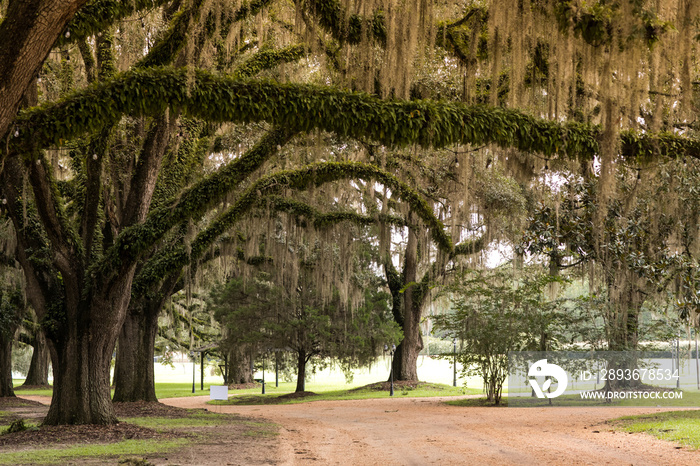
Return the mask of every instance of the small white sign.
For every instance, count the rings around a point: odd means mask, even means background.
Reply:
[[[222,386],[210,385],[210,400],[228,400],[228,386]]]

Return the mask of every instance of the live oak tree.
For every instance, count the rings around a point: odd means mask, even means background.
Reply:
[[[267,241],[278,241],[287,254],[278,251],[257,266],[268,271],[256,273],[248,279],[239,277],[231,280],[214,295],[214,307],[217,317],[228,330],[224,348],[244,345],[263,357],[273,355],[272,350],[290,352],[297,375],[296,392],[304,392],[308,364],[313,362],[320,364],[337,364],[346,371],[354,367],[366,365],[380,354],[384,345],[397,343],[399,332],[388,311],[388,294],[381,290],[381,279],[367,269],[369,256],[360,252],[369,245],[357,245],[362,242],[358,233],[347,235],[344,230],[323,236],[323,241],[314,240],[314,235],[298,235],[306,229],[292,222]],[[326,220],[332,223],[337,219],[329,219],[334,214],[327,214]],[[347,215],[344,222],[352,221],[353,216]]]
[[[534,209],[520,247],[524,252],[546,256],[552,276],[572,267],[584,272],[589,279],[591,295],[606,296],[602,314],[605,321],[605,338],[609,351],[637,350],[640,339],[640,316],[644,304],[665,307],[671,298],[682,320],[694,321],[696,285],[693,278],[697,272],[698,231],[696,227],[698,206],[697,185],[697,164],[692,160],[686,163],[670,162],[664,165],[618,171],[618,190],[611,195],[605,214],[604,233],[596,238],[594,217],[600,208],[595,195],[595,181],[586,181],[572,177],[562,186],[560,192]]]
[[[54,396],[46,423],[110,423],[116,420],[109,399],[108,364],[131,298],[131,285],[140,260],[171,231],[187,220],[201,218],[283,144],[261,139],[258,150],[241,157],[152,209],[151,203],[174,123],[183,116],[214,122],[268,122],[287,135],[319,128],[346,138],[367,140],[386,146],[490,145],[503,149],[495,161],[504,165],[544,165],[553,159],[578,159],[585,169],[598,155],[602,162],[600,200],[607,202],[615,158],[698,157],[697,141],[670,130],[692,110],[693,19],[698,13],[694,2],[623,2],[517,2],[453,11],[450,6],[428,2],[367,2],[359,7],[336,1],[302,1],[290,12],[275,16],[294,42],[294,21],[312,52],[336,71],[338,84],[376,93],[372,95],[345,91],[326,85],[245,80],[205,70],[205,63],[189,62],[189,69],[153,66],[167,64],[180,50],[186,55],[216,35],[237,11],[263,9],[278,2],[210,5],[197,17],[198,3],[94,0],[66,27],[71,15],[85,2],[9,2],[0,27],[0,135],[4,135],[2,194],[18,235],[18,257],[26,276],[27,296],[44,324],[56,376]],[[126,62],[111,79],[95,83],[59,100],[15,114],[50,50],[76,40],[109,47],[103,33],[119,19],[164,4],[170,19],[167,31],[129,71]],[[448,255],[455,249],[430,205],[380,167],[365,163],[321,163],[311,168],[270,174],[256,182],[192,241],[208,246],[263,196],[280,193],[282,187],[297,190],[339,179],[381,179],[409,202]],[[463,102],[387,99],[381,97],[407,98],[412,95],[412,71],[427,43],[447,49],[464,72]],[[109,131],[125,115],[144,118],[143,142],[133,160],[122,191],[116,183],[101,191]],[[81,150],[74,152],[74,171],[86,176],[75,191],[66,191],[46,150],[84,136],[89,135]],[[149,269],[160,279],[164,267],[188,262],[191,252],[185,250]],[[182,24],[195,17],[201,26],[192,39],[182,38]],[[230,43],[223,39],[213,47],[224,55]],[[683,39],[676,51],[671,35],[674,28]],[[35,208],[25,214],[24,202],[30,199]],[[535,161],[526,153],[537,153],[546,160]],[[445,12],[445,23],[434,15]],[[667,51],[672,60],[659,59]]]

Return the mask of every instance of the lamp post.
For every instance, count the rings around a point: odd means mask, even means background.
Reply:
[[[453,338],[453,386],[456,387],[457,385],[457,381],[456,360],[456,338]]]
[[[192,392],[194,395],[195,391],[195,381],[196,365],[196,361],[195,352],[193,351],[191,351],[190,355],[191,355],[193,363],[193,369],[192,388]]]
[[[393,357],[396,349],[396,345],[392,343],[390,353],[391,359],[390,380],[390,396],[394,396],[393,372]],[[385,353],[389,349],[388,345],[384,344],[384,349]]]
[[[263,355],[262,375],[262,393],[264,396],[265,392],[265,368],[266,356],[266,352],[264,352]]]
[[[680,378],[681,374],[680,367],[680,331],[679,329],[678,334],[676,353],[677,360],[676,365],[676,367],[678,371],[678,376],[676,380],[677,384],[677,389],[680,389]]]

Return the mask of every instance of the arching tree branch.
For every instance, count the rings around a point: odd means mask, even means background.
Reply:
[[[391,175],[371,165],[346,162],[340,163],[329,162],[312,165],[298,170],[281,171],[261,178],[250,186],[229,209],[220,215],[205,229],[199,233],[191,243],[189,253],[184,245],[165,255],[159,255],[158,260],[146,265],[134,284],[134,288],[142,293],[152,283],[159,280],[172,270],[177,270],[200,257],[212,244],[265,198],[269,196],[275,196],[284,190],[304,190],[313,185],[319,185],[337,180],[358,178],[371,179],[389,186],[398,197],[411,205],[412,209],[430,229],[433,238],[438,246],[448,251],[452,251],[452,241],[445,233],[442,223],[435,217],[426,201],[410,188]],[[331,215],[319,217],[322,224],[331,221],[360,220],[349,215]],[[314,210],[289,202],[287,208],[305,211],[312,216]]]
[[[26,150],[32,147],[45,147],[99,128],[125,114],[155,114],[171,104],[187,115],[206,120],[240,122],[265,121],[302,131],[319,128],[346,137],[371,139],[386,145],[419,144],[423,146],[443,147],[455,143],[478,145],[489,144],[518,149],[525,152],[538,152],[550,157],[554,155],[591,160],[599,151],[600,128],[575,122],[562,123],[536,118],[519,111],[479,105],[473,106],[450,102],[382,100],[363,93],[347,92],[331,88],[300,84],[281,84],[264,81],[243,81],[202,71],[196,71],[194,84],[189,85],[185,69],[158,68],[130,71],[109,82],[92,86],[60,102],[26,111],[17,119],[21,136],[12,139],[10,146],[19,146]],[[651,135],[645,133],[623,132],[621,136],[624,157],[666,155],[670,157],[687,156],[700,158],[700,141],[667,133]]]

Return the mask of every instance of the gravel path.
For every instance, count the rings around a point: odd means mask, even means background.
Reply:
[[[345,465],[502,464],[536,465],[549,464],[700,465],[700,453],[644,434],[631,434],[613,431],[604,421],[621,416],[661,411],[657,408],[468,408],[445,405],[440,398],[405,398],[341,401],[323,401],[289,405],[245,406],[209,406],[207,396],[160,400],[165,404],[188,408],[206,408],[215,412],[237,413],[249,417],[261,417],[281,425],[280,448],[269,460],[286,464],[330,464]]]

